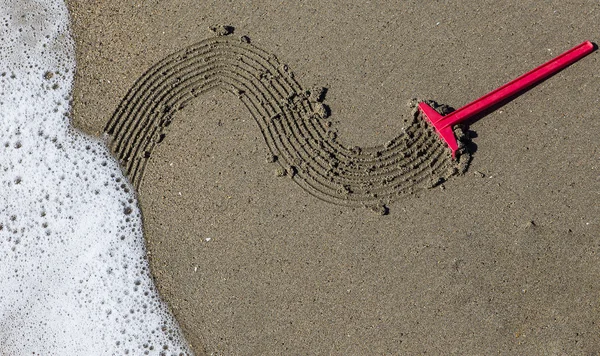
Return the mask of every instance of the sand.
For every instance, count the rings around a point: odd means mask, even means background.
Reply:
[[[406,103],[415,96],[459,107],[584,40],[596,40],[600,6],[592,0],[569,4],[444,2],[422,3],[303,2],[290,4],[263,1],[250,4],[186,1],[128,2],[116,1],[70,2],[78,59],[72,119],[76,128],[107,139],[138,191],[151,267],[158,287],[197,354],[214,354],[595,354],[600,352],[599,316],[600,176],[600,126],[598,60],[596,52],[470,125],[473,156],[466,174],[445,177],[413,190],[379,187],[375,193],[365,188],[374,178],[359,166],[370,159],[377,168],[415,118]],[[266,54],[273,69],[259,97],[285,79],[289,86],[268,99],[276,113],[248,110],[257,93],[233,86],[185,96],[183,108],[148,99],[146,105],[164,105],[131,121],[157,130],[155,136],[118,129],[137,94],[169,94],[171,90],[131,90],[139,79],[172,54],[215,41]],[[352,164],[335,174],[337,167],[322,168],[343,156]],[[210,79],[195,67],[197,89],[208,88]],[[311,95],[311,88],[327,88],[325,95]],[[141,147],[138,154],[127,154],[127,147]],[[264,135],[277,127],[284,135]],[[391,176],[406,182],[406,177],[390,171]],[[288,152],[301,152],[298,163]],[[232,32],[217,25],[233,25]],[[292,150],[281,151],[287,141]]]
[[[114,155],[118,158],[136,190],[142,185],[145,171],[154,151],[169,135],[171,124],[190,103],[214,90],[237,97],[250,113],[257,124],[268,148],[266,163],[277,163],[276,176],[288,176],[310,194],[322,200],[342,205],[367,207],[387,213],[387,204],[397,198],[424,188],[431,188],[444,182],[451,176],[464,173],[470,158],[468,151],[452,160],[451,152],[417,109],[415,100],[400,135],[379,146],[370,147],[346,146],[340,142],[329,118],[329,107],[323,103],[325,88],[302,89],[288,66],[279,62],[274,54],[270,54],[250,44],[249,36],[233,37],[233,26],[210,27],[215,36],[169,55],[146,72],[129,91],[104,129]]]

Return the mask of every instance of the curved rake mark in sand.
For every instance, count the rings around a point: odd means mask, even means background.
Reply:
[[[248,43],[224,35],[206,40],[170,55],[147,71],[128,92],[104,130],[112,137],[111,148],[119,159],[136,189],[140,186],[145,166],[153,150],[165,137],[165,129],[171,122],[174,113],[184,108],[189,101],[210,90],[220,88],[237,95],[255,119],[272,154],[295,182],[316,197],[336,204],[379,206],[413,190],[430,187],[459,172],[459,164],[451,159],[449,151],[414,110],[411,125],[398,137],[381,146],[365,148],[348,148],[337,142],[335,133],[323,116],[323,103],[310,100],[309,94],[295,80],[293,74],[272,55]]]

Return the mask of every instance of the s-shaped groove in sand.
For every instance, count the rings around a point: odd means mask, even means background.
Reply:
[[[166,130],[176,112],[184,108],[190,101],[212,89],[220,88],[238,96],[256,121],[273,157],[285,173],[310,194],[325,201],[348,206],[370,206],[386,212],[385,204],[397,198],[421,189],[432,187],[465,170],[470,157],[463,151],[458,160],[453,160],[448,149],[414,107],[409,125],[400,135],[383,145],[365,148],[347,147],[339,143],[335,132],[326,118],[328,113],[319,94],[303,89],[295,79],[293,73],[274,56],[245,41],[228,36],[218,36],[205,40],[168,56],[148,70],[131,88],[106,126],[105,131],[112,139],[110,145],[136,189],[140,186],[146,164],[154,148],[165,138]]]

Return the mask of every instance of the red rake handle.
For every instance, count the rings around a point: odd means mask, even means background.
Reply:
[[[441,117],[436,123],[440,130],[446,127],[450,127],[471,118],[475,115],[510,97],[555,73],[575,62],[594,50],[594,44],[589,41],[585,41],[542,65],[472,102],[466,105],[446,116]]]

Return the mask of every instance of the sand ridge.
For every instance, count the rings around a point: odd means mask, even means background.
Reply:
[[[168,56],[148,70],[129,91],[106,126],[105,131],[111,138],[111,147],[137,189],[141,184],[146,164],[156,146],[163,142],[176,112],[183,109],[198,96],[217,88],[237,96],[252,115],[258,125],[270,152],[267,161],[279,164],[276,175],[290,177],[305,190],[317,198],[340,205],[369,207],[385,215],[389,202],[418,190],[437,186],[451,176],[465,172],[469,156],[465,149],[457,160],[453,160],[446,146],[432,130],[415,107],[416,99],[412,104],[412,111],[401,134],[384,144],[373,147],[347,147],[339,142],[336,131],[328,119],[329,109],[323,102],[325,89],[321,88],[303,89],[288,66],[279,62],[275,55],[268,53],[253,45],[247,36],[234,37],[232,26],[218,26],[211,29],[218,35],[190,46]]]

